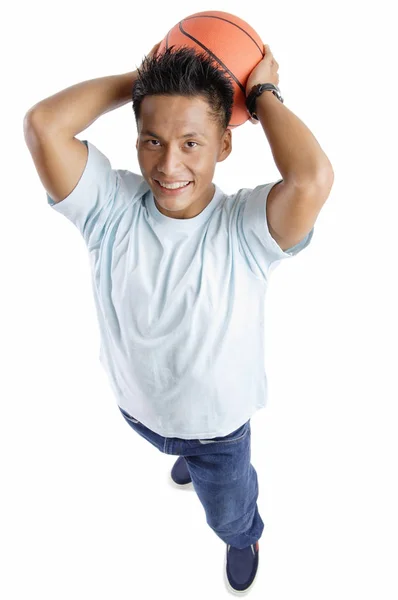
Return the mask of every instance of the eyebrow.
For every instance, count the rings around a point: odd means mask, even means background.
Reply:
[[[198,136],[203,138],[206,137],[202,134],[197,132],[189,132],[191,133],[187,133],[180,137],[180,139],[191,137],[196,137]],[[155,133],[148,130],[143,130],[142,132],[141,130],[141,135],[148,135],[159,139],[163,139],[161,137]]]

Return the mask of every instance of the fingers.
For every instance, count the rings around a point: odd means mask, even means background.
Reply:
[[[269,45],[264,44],[264,54],[272,58],[273,63],[278,67],[279,67],[279,64],[275,59],[273,55],[271,50],[270,49]]]
[[[149,53],[148,57],[149,56],[152,57],[156,56],[158,50],[162,42],[158,42],[160,43],[155,44]]]
[[[271,65],[274,69],[275,70],[276,68],[276,74],[277,80],[276,85],[280,84],[279,83],[279,76],[278,72],[279,68],[279,64],[274,57],[271,50],[270,49],[269,45],[264,44],[264,50],[265,54],[264,59],[267,57],[271,59]]]

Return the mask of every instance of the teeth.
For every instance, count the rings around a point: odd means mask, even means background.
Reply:
[[[188,180],[187,182],[168,184],[167,184],[160,182],[158,183],[163,187],[164,187],[168,189],[175,189],[183,187],[190,183]]]

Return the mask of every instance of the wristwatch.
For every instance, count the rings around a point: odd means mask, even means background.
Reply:
[[[268,83],[254,85],[251,90],[246,100],[246,106],[251,117],[255,119],[255,120],[259,120],[255,112],[256,101],[257,97],[261,95],[265,91],[270,91],[283,103],[284,101],[282,97],[279,88],[275,84]]]

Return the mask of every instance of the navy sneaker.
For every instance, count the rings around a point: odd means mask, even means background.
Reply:
[[[243,549],[239,549],[227,544],[226,557],[226,563],[225,570],[228,589],[237,595],[242,595],[249,591],[255,580],[257,573],[259,561],[259,541]]]
[[[171,477],[174,482],[179,485],[183,485],[187,484],[191,482],[191,478],[188,469],[186,461],[184,457],[180,456],[175,463],[171,471]]]

